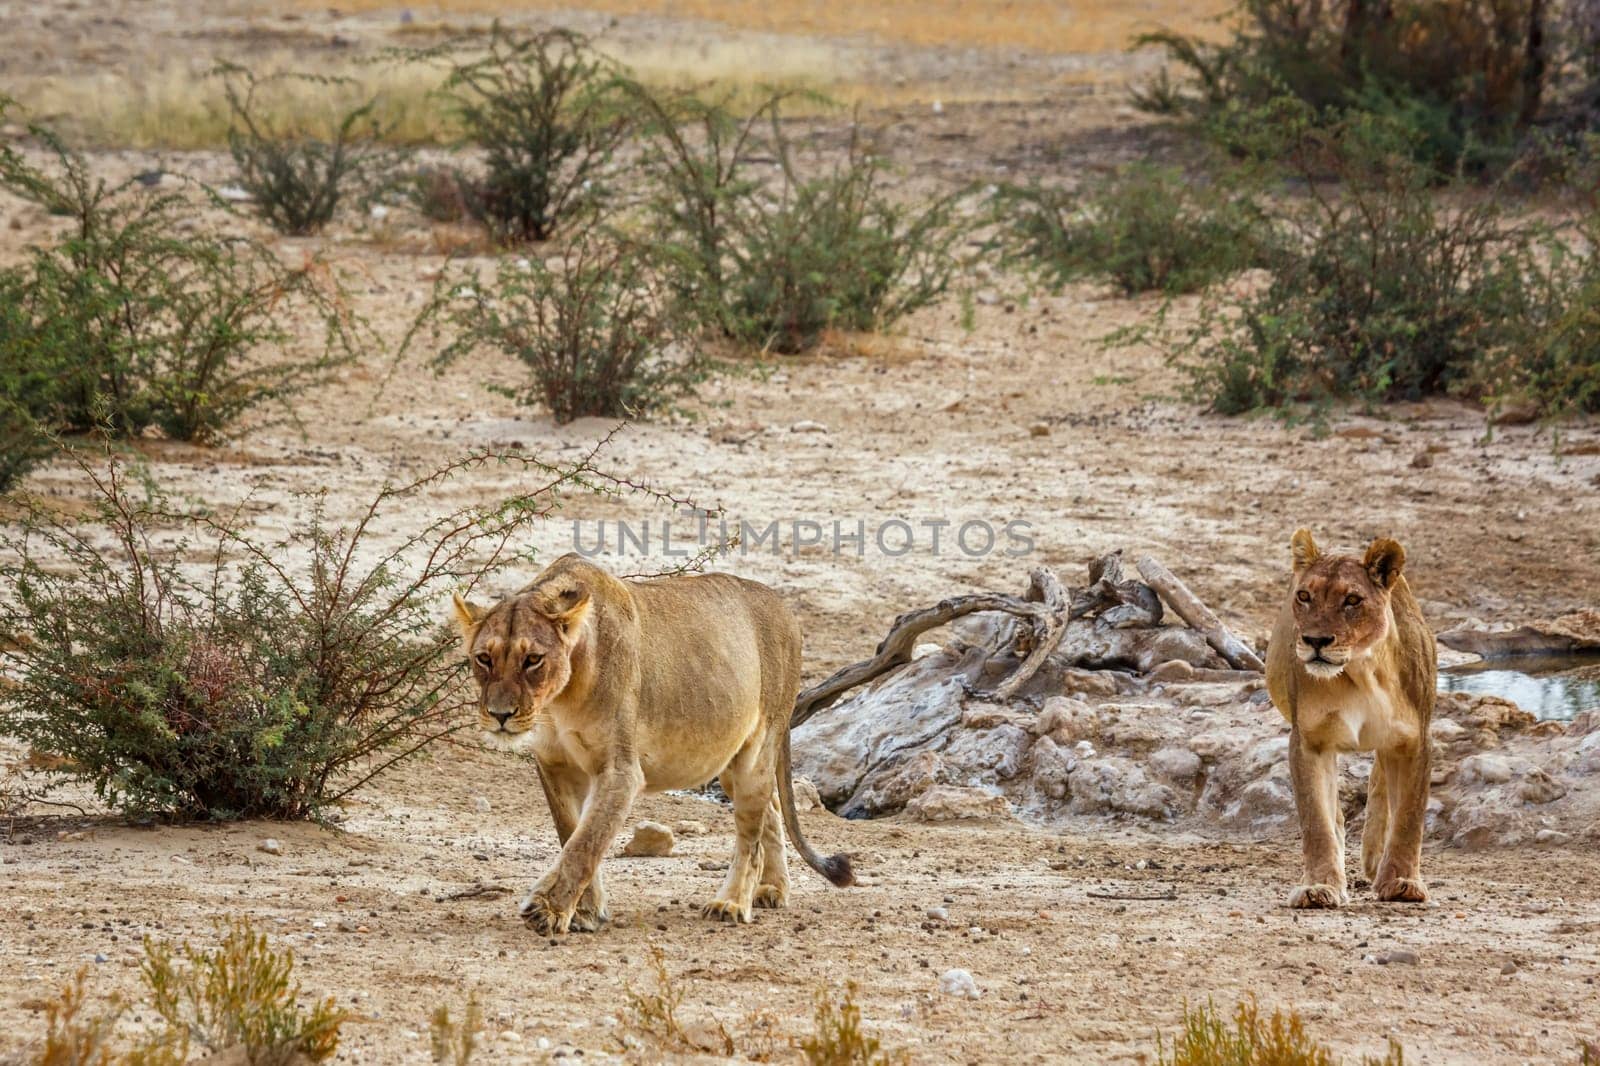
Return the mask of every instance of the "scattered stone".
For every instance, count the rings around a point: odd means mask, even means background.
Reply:
[[[817,788],[809,778],[796,776],[793,780],[793,789],[794,801],[797,811],[807,811],[825,808]]]
[[[789,430],[793,433],[812,433],[827,434],[829,431],[827,426],[819,421],[811,420],[801,420],[792,424]]]
[[[1051,429],[1048,423],[1043,421],[1036,421],[1028,426],[1029,435],[1035,437],[1045,437],[1050,435]]]
[[[1555,780],[1544,769],[1534,768],[1528,772],[1520,784],[1518,793],[1524,802],[1540,805],[1550,803],[1565,796],[1567,792],[1566,786]]]
[[[1172,683],[1190,680],[1194,677],[1195,671],[1194,666],[1185,660],[1173,659],[1159,664],[1151,670],[1148,676],[1155,681]]]
[[[1519,968],[1515,961],[1509,959],[1505,961],[1500,970],[1501,975],[1509,975],[1517,973]]]
[[[1512,776],[1512,769],[1508,760],[1498,755],[1486,754],[1477,754],[1462,760],[1458,772],[1460,782],[1464,785],[1483,784],[1494,784],[1508,782]]]
[[[623,850],[623,855],[633,857],[668,857],[672,852],[675,841],[672,829],[665,825],[654,821],[642,821],[636,825],[632,837]]]
[[[1412,949],[1398,948],[1378,954],[1376,960],[1379,965],[1389,965],[1393,964],[1416,965],[1420,962],[1420,955]]]
[[[927,918],[931,920],[943,922],[948,920],[949,916],[948,908],[941,906],[927,908],[926,914]]]
[[[474,809],[480,813],[487,813],[491,811],[492,807],[490,801],[484,796],[478,795],[473,797],[472,802]]]
[[[690,837],[706,835],[708,828],[702,821],[685,819],[677,821],[672,825],[672,832],[681,837]]]
[[[958,998],[979,999],[980,993],[973,977],[967,970],[956,968],[945,971],[939,978],[939,989],[942,994]]]
[[[1171,747],[1158,750],[1150,756],[1149,761],[1151,768],[1160,775],[1174,781],[1188,781],[1196,777],[1201,768],[1201,758],[1193,752],[1184,748]]]
[[[729,862],[724,860],[719,860],[705,859],[698,862],[698,868],[702,870],[715,872],[726,871],[729,867]]]
[[[282,854],[282,845],[276,838],[266,838],[257,845],[257,850],[264,853],[276,856]]]
[[[1561,846],[1571,842],[1571,834],[1551,829],[1541,829],[1535,835],[1535,843],[1546,846]]]
[[[934,823],[967,820],[1000,819],[1010,820],[1012,816],[1010,805],[1004,797],[978,788],[947,785],[935,785],[906,804],[905,811],[915,821]]]
[[[1411,461],[1411,467],[1417,469],[1424,469],[1431,468],[1434,464],[1434,459],[1432,453],[1426,450],[1417,453]]]

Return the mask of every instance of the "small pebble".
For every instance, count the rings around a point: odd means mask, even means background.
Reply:
[[[1509,959],[1501,966],[1500,973],[1503,975],[1509,975],[1517,973],[1519,969],[1515,961]]]
[[[957,998],[978,999],[980,993],[973,977],[968,970],[956,968],[945,971],[940,977],[939,982],[940,993]]]
[[[282,855],[282,845],[276,838],[267,838],[258,843],[257,850],[272,855]]]
[[[483,795],[473,796],[472,802],[474,809],[480,813],[486,813],[492,810],[491,802]]]
[[[816,433],[825,434],[829,432],[827,426],[820,422],[812,420],[800,420],[791,425],[790,429],[791,433]]]
[[[947,921],[949,917],[949,912],[947,908],[942,906],[929,907],[926,912],[927,918],[937,921]]]
[[[623,850],[624,856],[639,857],[660,857],[669,856],[672,852],[675,841],[672,830],[666,825],[651,821],[642,821],[636,825],[632,837]]]
[[[1376,955],[1376,962],[1380,965],[1398,964],[1415,965],[1420,962],[1420,955],[1414,950],[1402,948],[1398,948]]]

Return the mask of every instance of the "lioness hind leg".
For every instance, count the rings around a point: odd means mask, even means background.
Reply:
[[[771,795],[771,766],[763,778],[744,765],[729,769],[721,778],[723,787],[732,800],[736,835],[734,852],[726,878],[716,897],[702,908],[703,916],[733,923],[750,923],[753,919],[754,895],[762,868],[762,837]],[[736,758],[736,763],[746,759],[745,752]]]
[[[1420,871],[1422,840],[1428,797],[1430,770],[1427,743],[1425,738],[1418,753],[1380,752],[1378,759],[1382,763],[1389,794],[1389,831],[1385,849],[1379,862],[1373,885],[1377,898],[1382,901],[1405,902],[1425,902],[1429,897]]]
[[[1389,807],[1390,801],[1382,760],[1375,757],[1370,773],[1365,810],[1365,823],[1362,833],[1361,852],[1362,868],[1365,876],[1370,883],[1376,881],[1379,864],[1387,844],[1389,821]]]
[[[786,862],[786,848],[777,796],[775,790],[767,809],[761,839],[761,870],[759,882],[755,892],[754,902],[757,907],[780,908],[786,905],[789,884]]]

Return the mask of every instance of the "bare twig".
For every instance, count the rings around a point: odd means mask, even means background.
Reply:
[[[1148,901],[1174,901],[1179,898],[1175,888],[1169,888],[1157,894],[1145,893],[1131,893],[1089,890],[1085,894],[1090,898],[1108,900]]]
[[[506,886],[479,882],[466,889],[440,897],[440,901],[454,901],[473,898],[488,897],[496,897],[511,893],[512,889]]]

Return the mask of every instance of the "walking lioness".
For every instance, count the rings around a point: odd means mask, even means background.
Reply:
[[[733,805],[737,837],[732,861],[720,892],[702,910],[707,917],[749,923],[753,906],[782,907],[788,892],[783,829],[807,863],[837,886],[853,883],[851,864],[844,854],[822,858],[804,841],[793,804],[788,728],[801,670],[801,635],[794,619],[771,588],[722,573],[624,582],[572,553],[555,561],[521,592],[486,610],[455,597],[456,620],[480,690],[479,725],[494,743],[531,749],[563,849],[554,865],[521,901],[520,912],[539,933],[597,930],[608,918],[599,865],[641,791],[692,788],[718,777]]]
[[[1429,728],[1435,700],[1436,652],[1433,637],[1402,573],[1406,556],[1400,544],[1388,538],[1374,539],[1363,557],[1321,554],[1306,528],[1292,536],[1293,574],[1288,601],[1275,624],[1268,651],[1267,678],[1271,700],[1292,725],[1289,750],[1292,783],[1301,830],[1305,870],[1302,882],[1290,894],[1289,905],[1298,908],[1336,907],[1348,902],[1344,862],[1344,817],[1338,798],[1338,756],[1341,752],[1376,751],[1369,783],[1361,862],[1379,900],[1421,902],[1428,898],[1419,865],[1430,774]]]

